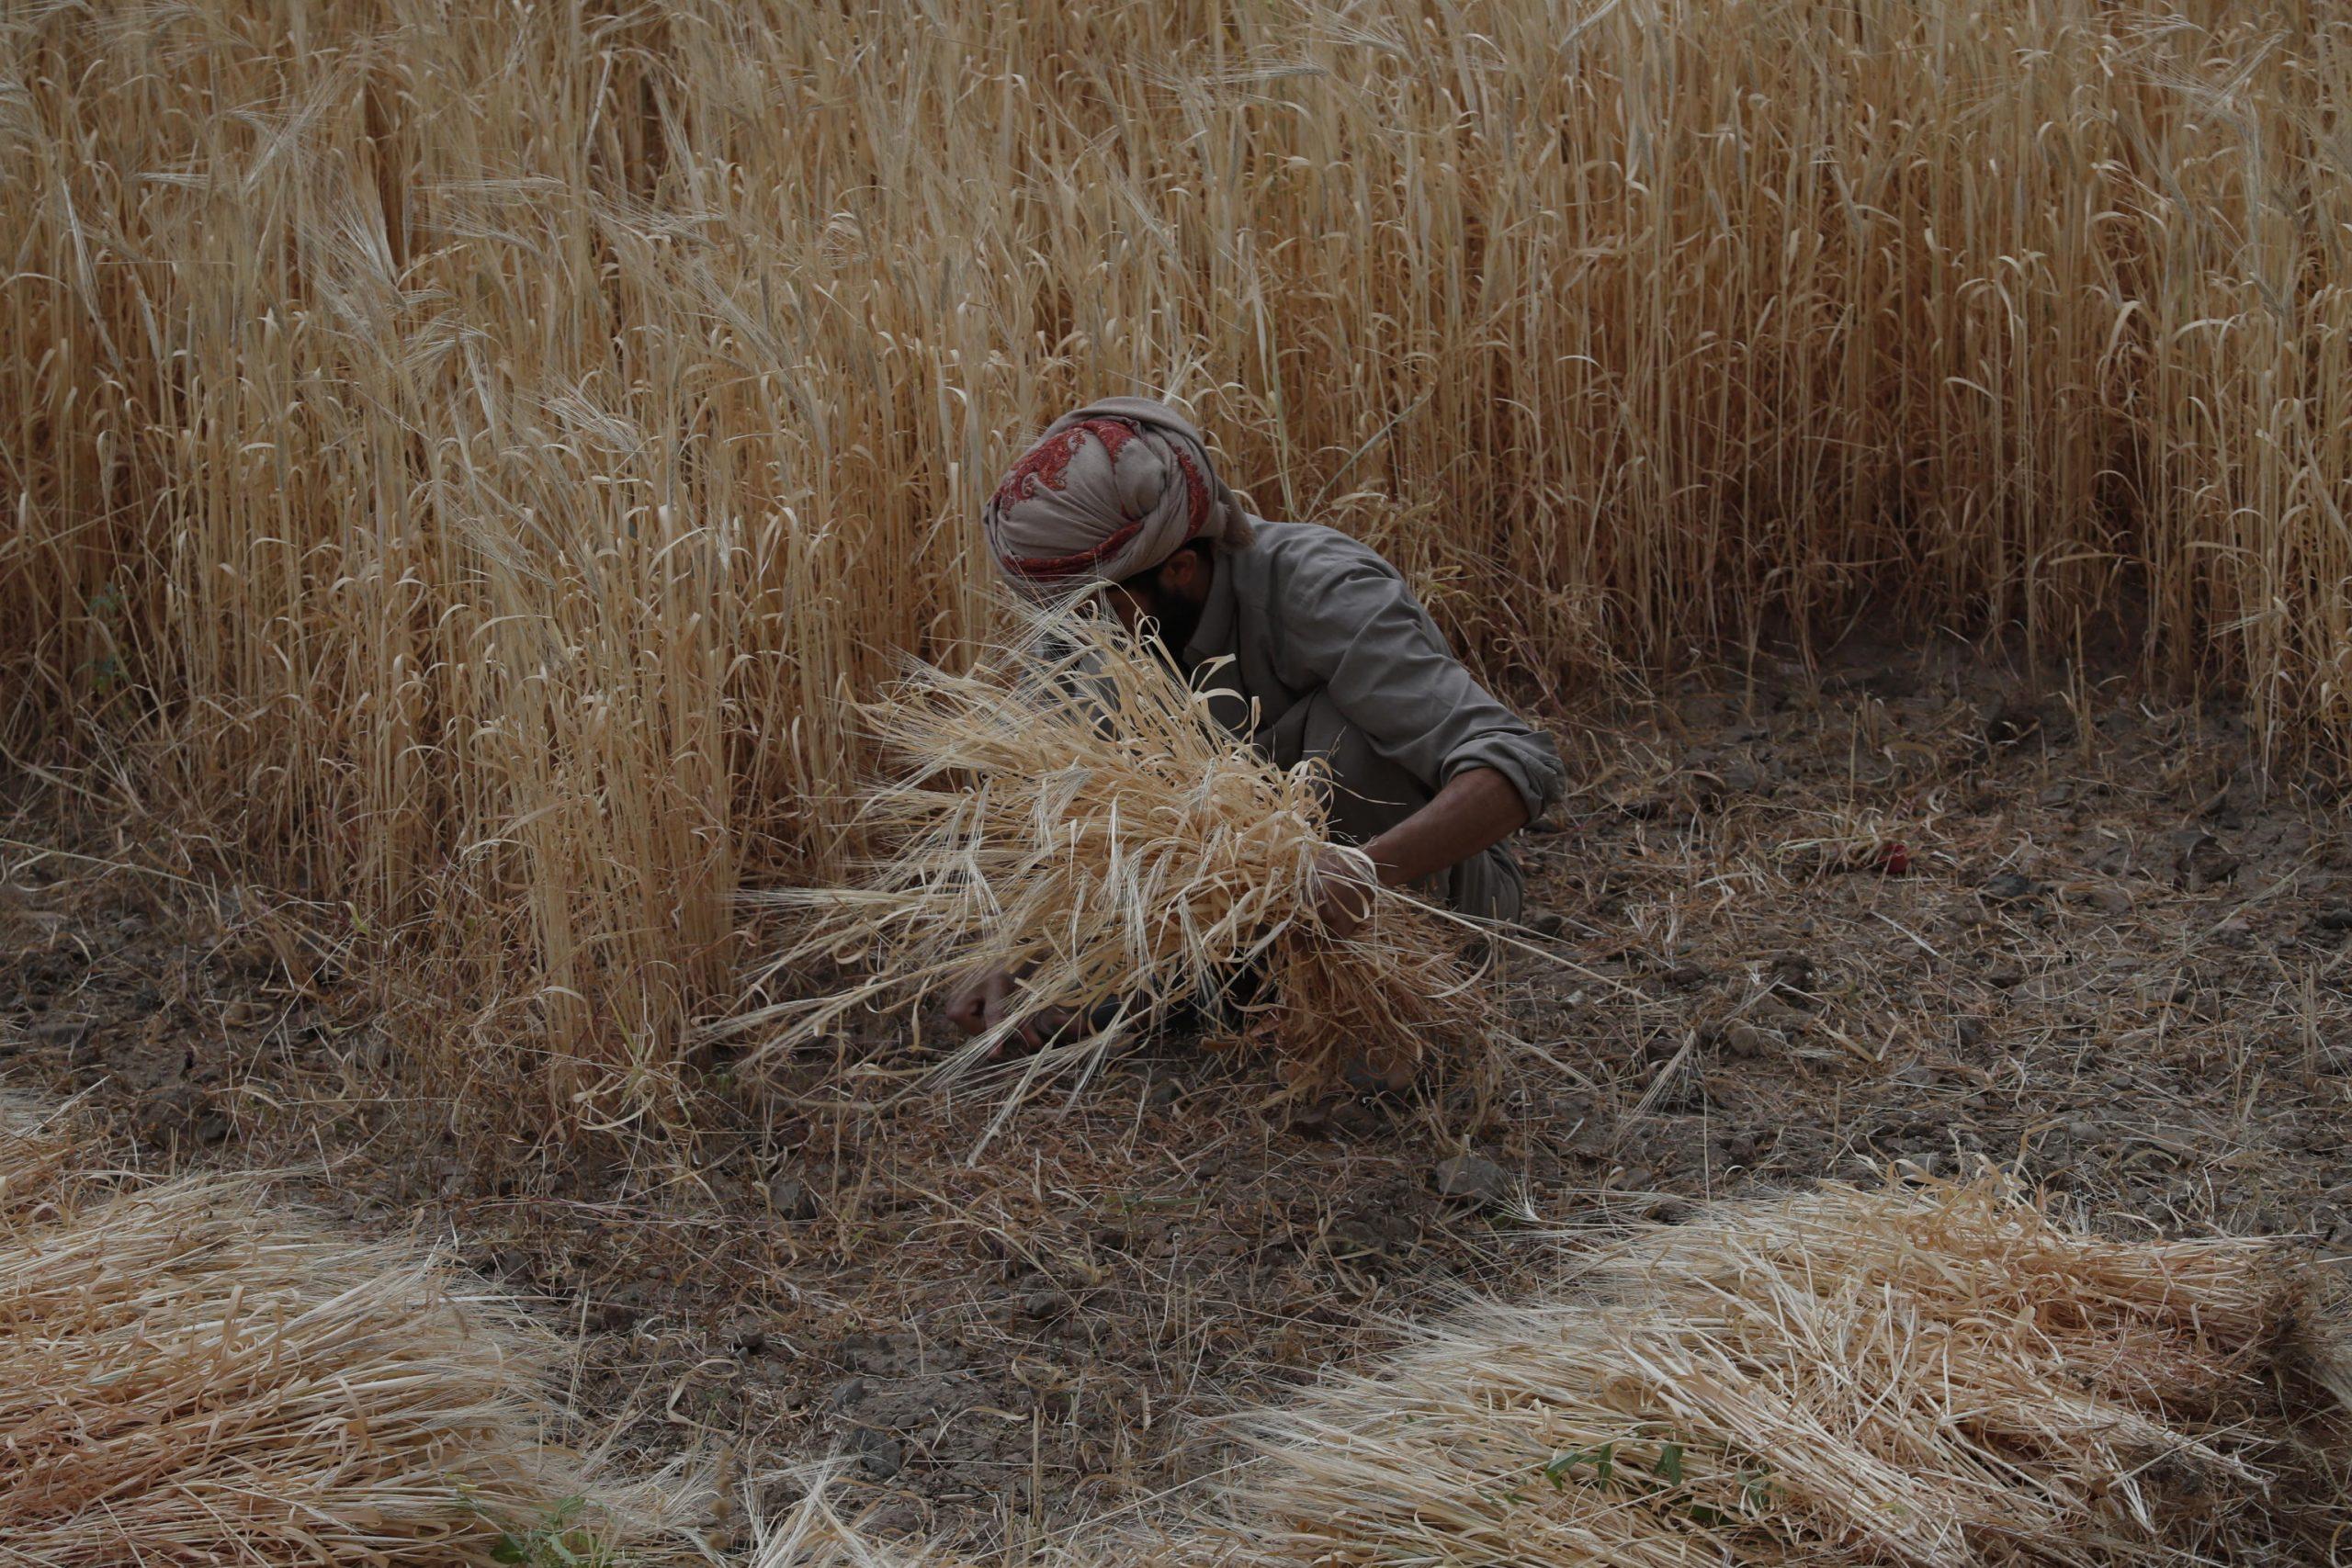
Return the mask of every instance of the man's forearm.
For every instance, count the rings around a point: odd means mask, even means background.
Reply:
[[[1408,885],[1448,869],[1485,851],[1528,823],[1528,807],[1510,779],[1496,768],[1468,768],[1447,783],[1425,807],[1364,845],[1383,884],[1393,886]]]

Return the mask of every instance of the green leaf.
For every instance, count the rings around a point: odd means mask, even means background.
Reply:
[[[528,1546],[512,1534],[502,1533],[490,1553],[494,1562],[510,1564],[526,1563],[529,1559]]]
[[[1678,1486],[1683,1483],[1685,1446],[1678,1442],[1668,1442],[1662,1446],[1656,1467],[1657,1474],[1669,1485]]]

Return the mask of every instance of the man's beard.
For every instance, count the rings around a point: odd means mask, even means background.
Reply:
[[[1160,644],[1165,657],[1180,671],[1188,671],[1187,649],[1203,618],[1204,607],[1181,597],[1154,590],[1151,596],[1148,625],[1143,629]]]

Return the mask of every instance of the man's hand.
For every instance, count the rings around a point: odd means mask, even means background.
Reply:
[[[1359,854],[1327,848],[1317,858],[1312,891],[1318,917],[1331,935],[1344,939],[1357,932],[1370,915],[1374,886],[1405,886],[1447,870],[1505,838],[1528,821],[1528,811],[1514,784],[1497,769],[1479,767],[1467,769],[1452,780],[1421,809],[1364,845]]]
[[[1360,854],[1351,854],[1335,848],[1326,848],[1317,856],[1312,884],[1316,911],[1324,928],[1333,936],[1343,939],[1353,935],[1370,916],[1373,894],[1373,874]]]
[[[1022,995],[1019,982],[1027,970],[1018,973],[1002,970],[981,971],[969,976],[948,996],[944,1011],[947,1021],[967,1038],[997,1027],[1013,1015]],[[1031,1050],[1039,1049],[1067,1024],[1069,1015],[1067,1009],[1043,1009],[1023,1021],[1013,1035]],[[990,1055],[1001,1055],[1004,1048],[1001,1043]]]

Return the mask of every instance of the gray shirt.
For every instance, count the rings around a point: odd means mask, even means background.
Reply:
[[[1283,768],[1320,756],[1332,774],[1331,825],[1344,839],[1367,840],[1420,808],[1454,775],[1477,766],[1496,769],[1517,788],[1532,819],[1558,800],[1566,783],[1554,741],[1513,714],[1472,678],[1396,570],[1365,545],[1321,525],[1255,521],[1256,541],[1247,548],[1216,550],[1214,576],[1200,623],[1182,656],[1204,687],[1223,692],[1211,702],[1217,718]],[[1450,873],[1433,891],[1467,913],[1514,919],[1520,908],[1521,876],[1507,849],[1500,845]],[[1218,658],[1231,661],[1213,671],[1201,668]]]

